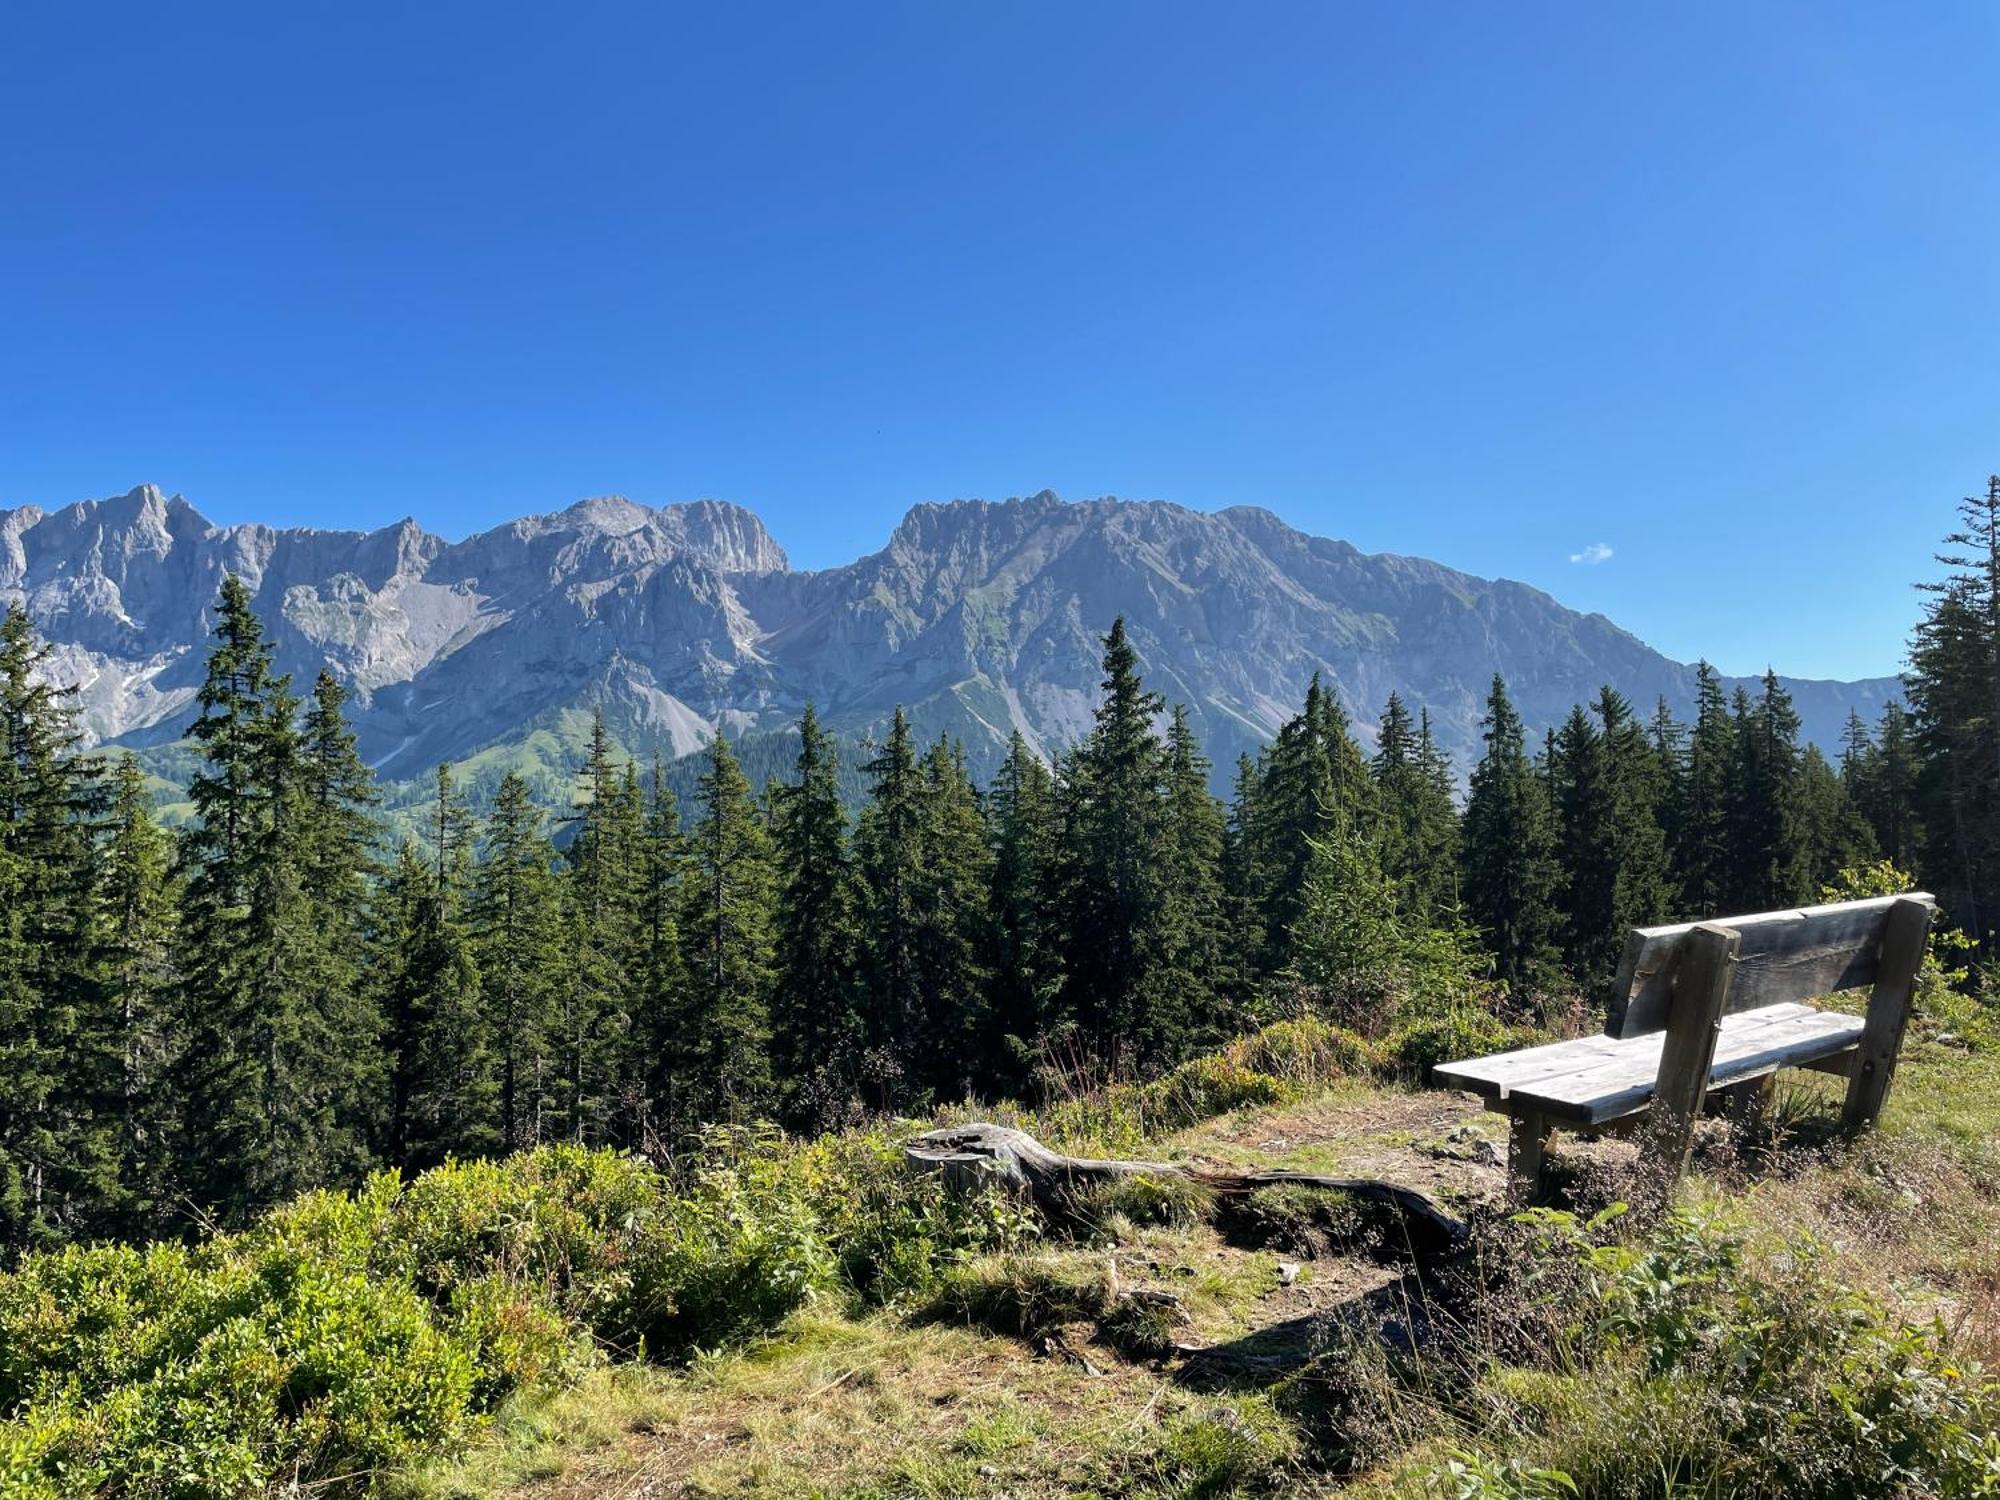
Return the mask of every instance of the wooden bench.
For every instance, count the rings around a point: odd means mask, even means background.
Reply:
[[[1616,1130],[1642,1120],[1654,1128],[1669,1180],[1685,1168],[1693,1127],[1711,1089],[1752,1108],[1780,1067],[1806,1067],[1848,1076],[1843,1123],[1856,1130],[1877,1119],[1893,1076],[1936,904],[1930,895],[1917,893],[1698,923],[1635,929],[1628,935],[1604,1034],[1442,1065],[1434,1070],[1438,1081],[1483,1095],[1488,1109],[1511,1115],[1509,1174],[1516,1193],[1532,1198],[1539,1189],[1544,1149],[1551,1129]],[[1871,989],[1865,1017],[1815,1009],[1806,1000],[1864,986]]]

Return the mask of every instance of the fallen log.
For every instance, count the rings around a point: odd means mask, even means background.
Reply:
[[[1469,1229],[1421,1191],[1377,1179],[1334,1177],[1275,1170],[1239,1172],[1162,1161],[1070,1157],[1053,1151],[1024,1131],[984,1121],[926,1132],[905,1144],[905,1156],[916,1166],[941,1172],[954,1187],[974,1189],[997,1183],[1028,1197],[1044,1212],[1059,1213],[1082,1188],[1135,1177],[1166,1177],[1195,1182],[1226,1198],[1280,1186],[1338,1193],[1391,1211],[1401,1222],[1413,1253],[1428,1256],[1456,1246],[1466,1238]]]

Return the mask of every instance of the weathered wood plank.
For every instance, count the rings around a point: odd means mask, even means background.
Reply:
[[[1889,1089],[1911,1010],[1915,984],[1925,953],[1934,911],[1926,902],[1906,898],[1897,900],[1887,919],[1876,977],[1843,1110],[1843,1125],[1852,1131],[1873,1123],[1879,1114]]]
[[[1530,1089],[1555,1079],[1606,1066],[1644,1066],[1656,1071],[1663,1044],[1661,1032],[1626,1040],[1596,1035],[1438,1065],[1433,1072],[1438,1081],[1493,1097],[1505,1097],[1510,1091]],[[1784,1003],[1729,1017],[1725,1030],[1741,1044],[1752,1031],[1823,1014],[1808,1005]]]
[[[1479,1073],[1489,1063],[1569,1046],[1562,1044],[1440,1066],[1438,1079],[1488,1097],[1492,1108],[1509,1112],[1532,1107],[1571,1124],[1600,1124],[1642,1110],[1651,1103],[1664,1052],[1665,1033],[1653,1033],[1616,1044],[1612,1055],[1573,1054],[1582,1064],[1530,1077],[1515,1075],[1499,1083]],[[1862,1018],[1792,1004],[1725,1016],[1710,1072],[1710,1088],[1743,1082],[1787,1067],[1825,1066],[1829,1071],[1844,1071],[1841,1055],[1851,1056],[1865,1026]]]
[[[1654,1117],[1660,1157],[1668,1181],[1676,1180],[1686,1166],[1695,1123],[1701,1112],[1722,1031],[1722,1024],[1743,939],[1736,929],[1714,924],[1699,924],[1678,943],[1673,1009],[1667,1028],[1655,1089]]]
[[[1868,985],[1875,980],[1879,949],[1890,911],[1899,900],[1935,905],[1929,894],[1916,894],[1728,918],[1716,924],[1738,931],[1743,939],[1728,998],[1729,1011],[1750,1010]],[[1664,1029],[1671,1011],[1675,955],[1694,923],[1636,929],[1628,936],[1606,1027],[1607,1035],[1624,1039]]]
[[[1709,1075],[1712,1088],[1738,1082],[1786,1067],[1797,1067],[1840,1051],[1852,1051],[1861,1033],[1861,1018],[1817,1012],[1811,1017],[1783,1025],[1734,1030],[1726,1022]],[[1592,1124],[1644,1109],[1654,1099],[1663,1048],[1656,1042],[1615,1068],[1605,1068],[1550,1081],[1514,1097],[1532,1100],[1552,1114]]]
[[[1628,1044],[1618,1039],[1596,1035],[1437,1065],[1432,1074],[1438,1081],[1494,1096],[1504,1092],[1507,1087],[1580,1069],[1620,1055]]]

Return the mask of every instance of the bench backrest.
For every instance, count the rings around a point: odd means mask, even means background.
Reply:
[[[1907,897],[1887,897],[1720,919],[1715,924],[1738,932],[1742,940],[1723,1011],[1729,1013],[1807,999],[1874,983],[1889,913],[1899,900],[1913,900],[1935,907],[1933,896],[1913,892]],[[1666,1029],[1671,1012],[1677,950],[1695,923],[1631,929],[1618,973],[1606,1027],[1608,1036],[1626,1038]]]

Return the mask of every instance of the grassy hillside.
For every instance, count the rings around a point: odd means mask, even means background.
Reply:
[[[0,1495],[243,1494],[913,1496],[1534,1495],[1982,1493],[2000,1480],[2000,1396],[1986,1378],[2000,1331],[2000,1053],[1933,1019],[1912,1046],[1881,1132],[1853,1146],[1831,1136],[1833,1082],[1806,1076],[1748,1136],[1714,1125],[1672,1206],[1619,1212],[1650,1197],[1643,1158],[1630,1144],[1573,1144],[1558,1163],[1570,1213],[1506,1214],[1501,1123],[1464,1097],[1397,1082],[1381,1051],[1315,1022],[1279,1026],[1149,1087],[1069,1101],[1022,1122],[1058,1146],[1377,1176],[1424,1188],[1476,1226],[1471,1251],[1446,1263],[1413,1265],[1392,1229],[1353,1202],[1279,1192],[1237,1209],[1183,1186],[1137,1183],[1081,1201],[1054,1223],[999,1197],[959,1200],[903,1165],[896,1142],[915,1125],[792,1143],[758,1132],[718,1132],[669,1168],[563,1148],[295,1201],[247,1232],[188,1247],[78,1249],[30,1258],[0,1285]]]

